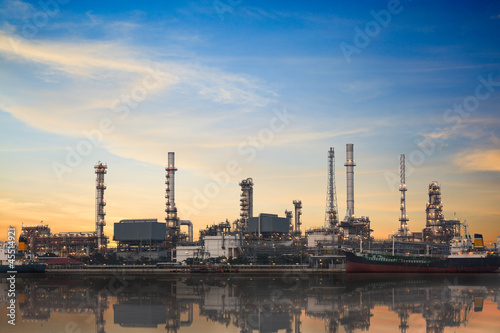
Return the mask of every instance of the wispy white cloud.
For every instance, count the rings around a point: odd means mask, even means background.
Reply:
[[[76,90],[86,94],[85,98],[72,103],[71,109],[78,111],[110,108],[112,101],[125,92],[130,92],[153,69],[162,79],[162,85],[149,92],[152,96],[175,90],[175,86],[182,87],[182,90],[217,104],[247,105],[251,107],[260,107],[268,104],[276,94],[264,88],[258,80],[249,76],[224,72],[218,69],[194,63],[165,61],[148,59],[148,55],[118,42],[81,41],[77,42],[63,41],[53,42],[24,40],[11,36],[4,32],[0,32],[0,53],[8,62],[21,67],[25,64],[38,64],[26,77],[35,76],[46,82],[70,81],[57,94],[72,91],[72,96],[79,96]],[[60,98],[50,101],[50,109],[45,111],[46,118],[60,107],[65,109],[65,113],[55,112],[55,116],[64,119],[64,115],[68,116],[68,105]],[[32,116],[38,108],[25,105],[18,100],[3,108],[14,113],[18,111],[22,113],[30,111]],[[24,91],[31,98],[43,98],[35,92]],[[48,94],[53,94],[53,87],[46,88]],[[186,100],[185,105],[187,109],[193,104]],[[43,101],[39,101],[38,106],[43,107]],[[35,126],[40,126],[36,121]],[[164,99],[164,103],[170,104]]]
[[[0,57],[13,68],[17,68],[16,72],[6,76],[5,80],[17,80],[24,89],[15,89],[4,82],[0,91],[1,100],[0,107],[28,125],[53,133],[85,139],[84,133],[96,129],[100,120],[106,117],[112,119],[115,130],[103,136],[102,147],[116,155],[157,164],[164,164],[163,151],[181,150],[194,152],[186,160],[186,167],[212,168],[213,160],[199,167],[199,158],[215,157],[219,161],[228,150],[210,151],[202,148],[199,144],[206,143],[215,147],[228,142],[241,142],[248,135],[261,128],[258,119],[264,119],[264,124],[269,121],[264,114],[253,117],[243,116],[252,113],[258,113],[272,103],[277,95],[258,79],[249,75],[224,71],[214,66],[207,66],[197,59],[177,61],[167,60],[161,54],[163,49],[143,48],[119,41],[69,40],[26,40],[0,30]],[[126,119],[122,119],[114,113],[114,105],[141,85],[144,79],[152,70],[161,78],[161,85],[149,90],[145,100],[132,107]]]
[[[454,143],[459,139],[467,139],[476,145],[480,143],[488,143],[496,141],[498,139],[492,131],[493,131],[500,126],[500,120],[492,117],[473,117],[466,119],[462,119],[460,125],[450,126],[442,128],[438,128],[432,131],[426,132],[420,132],[417,134],[424,139],[418,141],[418,146],[425,147],[431,141],[438,143],[443,146]]]
[[[447,140],[449,139],[453,136],[461,132],[459,131],[464,128],[463,124],[462,126],[452,127],[447,127],[443,129],[439,129],[431,132],[425,132],[427,133],[422,132],[418,133],[426,140]]]
[[[6,0],[2,2],[4,2],[4,6],[0,7],[0,14],[5,17],[11,19],[21,19],[25,18],[30,17],[37,11],[35,7],[32,4],[18,0]]]
[[[500,172],[500,149],[470,149],[472,150],[467,150],[460,153],[455,156],[454,161],[455,165],[459,166],[463,171],[468,172],[489,171]]]

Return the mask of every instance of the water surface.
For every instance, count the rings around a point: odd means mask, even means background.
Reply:
[[[46,275],[18,276],[16,282],[16,326],[7,324],[7,281],[3,277],[0,287],[0,332],[205,332],[425,332],[500,332],[500,274],[464,275],[381,275],[356,274],[304,275],[285,274],[263,277],[232,275],[204,275],[152,277],[136,276],[60,276]]]

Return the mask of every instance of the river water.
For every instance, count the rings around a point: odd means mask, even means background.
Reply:
[[[263,277],[234,274],[202,274],[186,276],[132,276],[112,275],[106,276],[56,275],[42,274],[38,275],[17,275],[15,285],[16,314],[15,326],[8,323],[9,284],[3,276],[0,287],[0,332],[72,332],[243,332],[482,332],[500,332],[500,274],[464,275],[326,274],[316,275],[279,274]]]

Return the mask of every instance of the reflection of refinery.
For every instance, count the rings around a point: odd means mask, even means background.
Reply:
[[[195,242],[193,236],[193,223],[179,216],[175,200],[175,153],[168,152],[168,163],[166,167],[165,222],[159,222],[155,219],[127,219],[114,224],[114,238],[118,245],[116,251],[119,257],[134,261],[144,258],[165,261],[178,261],[241,256],[253,262],[259,256],[274,259],[290,256],[302,259],[302,255],[309,255],[309,262],[318,267],[326,260],[324,268],[332,267],[339,254],[336,249],[347,246],[351,247],[378,246],[371,235],[372,230],[369,216],[355,216],[354,185],[354,144],[347,144],[345,165],[347,186],[346,214],[342,221],[339,216],[335,178],[335,155],[333,147],[328,152],[328,170],[327,193],[324,226],[310,229],[305,232],[301,229],[303,200],[290,198],[294,210],[285,210],[285,217],[266,213],[254,213],[254,180],[250,178],[241,180],[240,209],[239,219],[213,224],[200,231],[200,240]],[[107,248],[108,238],[104,234],[106,202],[104,198],[106,165],[100,162],[95,165],[96,181],[96,204],[95,231],[52,233],[48,225],[22,226],[19,249],[40,255],[53,254],[60,256],[87,256],[93,253],[105,254],[112,250]],[[448,244],[454,236],[460,235],[460,221],[444,219],[439,183],[433,181],[429,186],[429,202],[426,208],[426,226],[422,232],[410,232],[406,210],[405,158],[401,155],[401,184],[400,227],[393,237],[402,243]],[[180,229],[187,226],[187,233]]]
[[[468,325],[473,312],[481,312],[486,303],[492,308],[495,301],[500,308],[498,287],[495,276],[486,276],[473,280],[463,276],[450,282],[445,276],[433,278],[424,276],[401,278],[369,276],[362,280],[350,280],[344,275],[302,275],[253,278],[236,276],[212,277],[199,275],[190,277],[155,278],[127,277],[85,277],[75,278],[70,281],[59,278],[43,278],[20,280],[18,286],[20,316],[24,322],[39,322],[49,326],[53,312],[83,315],[89,325],[95,322],[95,331],[102,333],[111,325],[123,327],[150,328],[164,328],[166,332],[188,331],[195,321],[211,322],[234,328],[241,332],[275,332],[282,331],[300,333],[306,320],[322,320],[326,332],[365,330],[370,328],[374,307],[383,307],[399,316],[399,332],[405,332],[411,328],[408,318],[413,314],[425,320],[427,333],[443,332],[446,327],[457,328]],[[113,311],[112,322],[105,323],[105,312]]]

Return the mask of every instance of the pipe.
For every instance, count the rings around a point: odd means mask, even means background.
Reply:
[[[188,233],[189,241],[192,242],[193,242],[193,225],[191,221],[189,220],[181,220],[180,223],[181,227],[183,225],[187,225],[188,227]]]
[[[346,165],[347,187],[347,212],[346,214],[349,218],[354,217],[354,168],[355,164],[353,154],[353,144],[346,144],[346,160],[345,167]]]

